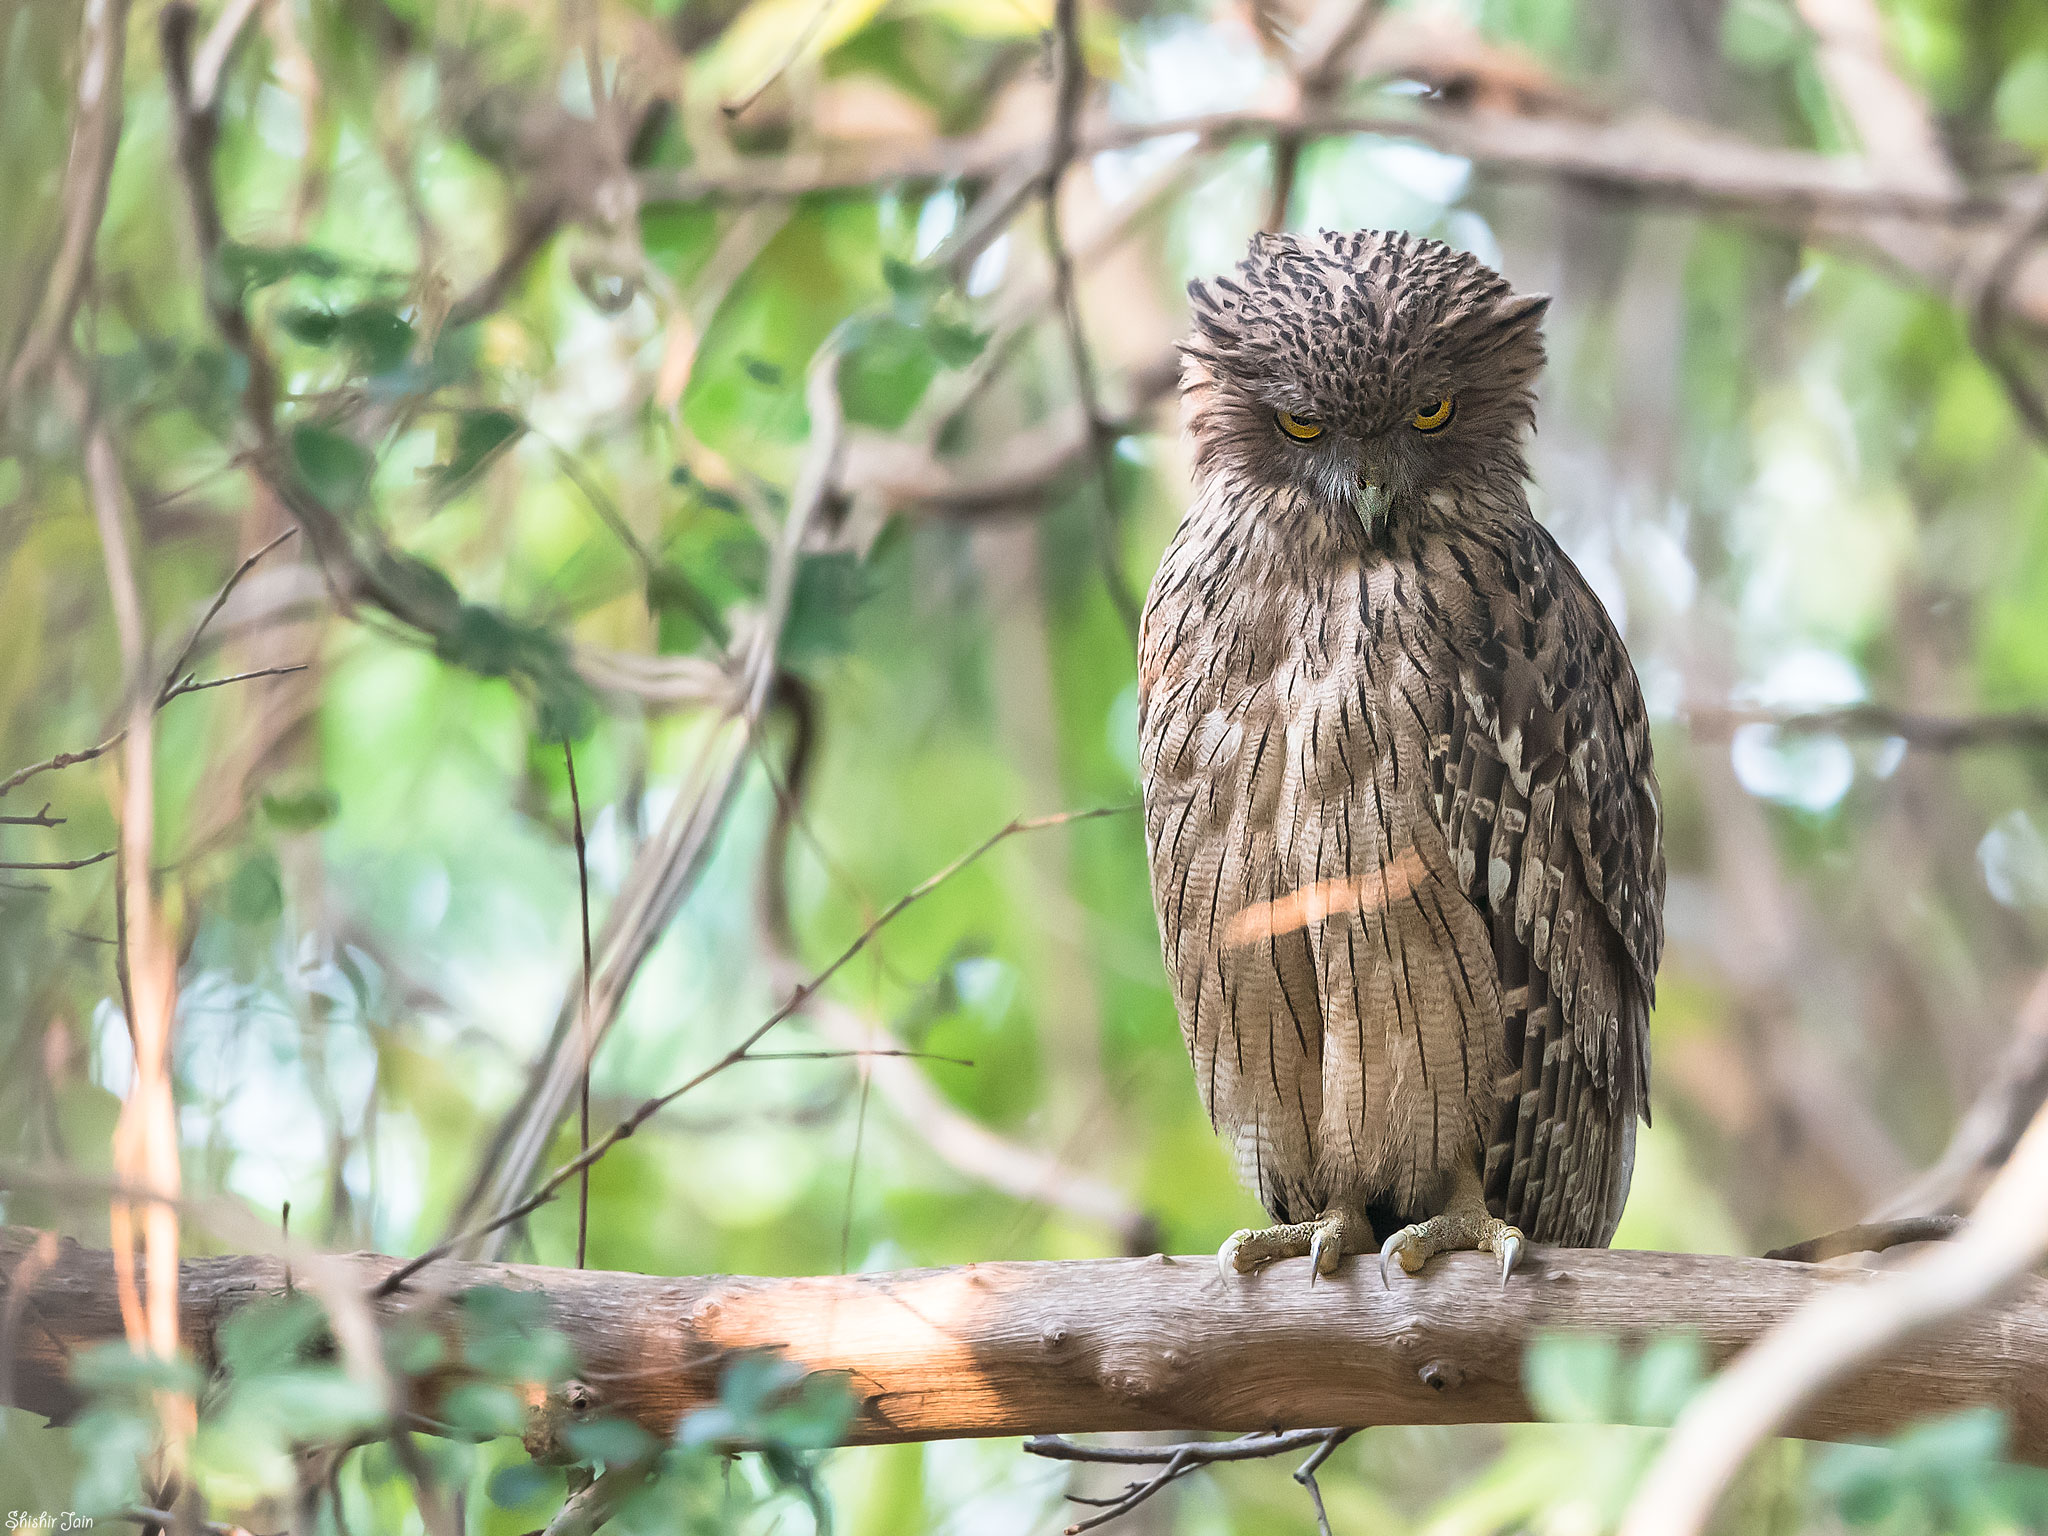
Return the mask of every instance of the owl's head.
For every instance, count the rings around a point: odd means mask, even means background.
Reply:
[[[1369,531],[1437,490],[1514,490],[1526,472],[1520,441],[1533,416],[1533,382],[1544,361],[1540,325],[1547,297],[1515,294],[1504,279],[1475,258],[1436,241],[1391,232],[1363,231],[1306,238],[1261,233],[1234,275],[1190,284],[1194,333],[1183,345],[1182,395],[1200,474],[1226,471],[1267,489],[1295,488],[1361,519]]]

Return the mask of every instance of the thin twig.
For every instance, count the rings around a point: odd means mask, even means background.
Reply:
[[[203,110],[213,110],[217,104],[220,87],[228,67],[245,34],[248,24],[262,7],[264,0],[230,0],[192,57],[192,94],[196,105]]]
[[[155,708],[160,709],[181,695],[248,680],[306,670],[303,666],[258,669],[202,682],[177,677],[215,617],[219,614],[231,593],[257,562],[297,532],[291,528],[241,561],[221,586],[179,650],[157,694]],[[123,742],[127,731],[125,726],[95,746],[76,753],[63,753],[20,770],[0,782],[0,798],[38,774],[94,760]]]
[[[861,1085],[857,1106],[855,1135],[850,1159],[844,1200],[839,1258],[839,1269],[842,1274],[848,1270],[853,1212],[858,1171],[864,1144],[866,1122],[873,1080],[872,1071],[864,1070],[860,1073]]]
[[[172,661],[165,669],[165,689],[181,673],[201,639],[238,585],[263,558],[296,535],[298,530],[294,526],[283,531],[239,562],[218,590]],[[167,700],[160,696],[160,703]]]
[[[2018,1008],[2011,1037],[1980,1092],[1959,1118],[1946,1147],[1930,1167],[1870,1213],[1873,1221],[1928,1212],[1953,1212],[1969,1201],[1987,1176],[2003,1165],[2048,1095],[2048,969],[2036,978]]]
[[[1980,273],[1965,285],[1972,343],[1981,358],[1998,376],[2016,413],[2034,436],[2048,447],[2048,403],[2003,343],[2000,331],[2011,291],[2029,247],[2048,226],[2048,171],[2037,176],[2014,203],[2009,218]]]
[[[39,1280],[56,1262],[59,1251],[59,1241],[55,1233],[46,1232],[39,1236],[30,1254],[17,1267],[7,1287],[4,1309],[0,1309],[0,1404],[14,1403],[14,1365],[18,1349],[21,1325],[31,1306],[33,1292]]]
[[[659,833],[638,851],[608,913],[599,943],[606,961],[596,974],[590,1030],[594,1049],[602,1043],[646,955],[695,882],[736,793],[745,754],[779,668],[776,660],[805,538],[836,494],[846,428],[838,391],[838,367],[847,331],[844,325],[821,345],[811,363],[804,393],[811,423],[810,438],[779,537],[773,547],[762,603],[750,632],[725,660],[735,679],[729,712],[737,729],[711,735],[703,748],[694,785],[678,795]],[[450,1224],[464,1243],[502,1231],[515,1216],[535,1207],[521,1197],[540,1167],[579,1077],[569,1045],[575,1010],[565,1004],[520,1099],[501,1121]],[[477,1211],[490,1213],[480,1226],[472,1220]]]
[[[1084,1445],[1058,1436],[1033,1436],[1023,1443],[1025,1453],[1057,1460],[1124,1465],[1158,1465],[1162,1469],[1150,1478],[1129,1484],[1123,1493],[1106,1499],[1069,1494],[1069,1501],[1099,1507],[1103,1512],[1065,1527],[1065,1536],[1074,1536],[1106,1524],[1126,1514],[1181,1477],[1214,1463],[1262,1459],[1313,1447],[1313,1452],[1294,1476],[1310,1491],[1323,1531],[1328,1530],[1314,1473],[1334,1450],[1356,1430],[1331,1428],[1254,1434],[1223,1441],[1190,1441],[1161,1446],[1132,1447]]]
[[[214,679],[198,680],[189,676],[181,680],[170,688],[164,698],[165,702],[189,694],[255,679],[290,675],[309,670],[309,664],[291,664],[254,669]]]
[[[1078,0],[1056,0],[1054,21],[1055,109],[1051,142],[1041,190],[1044,236],[1053,275],[1053,302],[1064,332],[1076,391],[1083,410],[1100,500],[1097,526],[1100,555],[1109,596],[1133,644],[1138,640],[1140,608],[1124,568],[1120,545],[1121,521],[1115,482],[1115,437],[1101,406],[1094,359],[1079,310],[1074,261],[1063,234],[1059,203],[1060,185],[1076,154],[1078,121],[1085,99],[1088,79],[1079,34]]]
[[[563,1184],[603,1157],[613,1146],[634,1134],[654,1114],[711,1078],[750,1057],[754,1045],[797,1011],[901,913],[1010,837],[1022,833],[1120,813],[1131,808],[1119,805],[1014,820],[898,899],[858,935],[852,943],[725,1055],[674,1089],[646,1100],[583,1153],[555,1169],[531,1195],[474,1227],[460,1232],[391,1272],[372,1293],[377,1296],[390,1295],[421,1269],[476,1239],[511,1225],[546,1204]]]
[[[1311,1500],[1317,1523],[1319,1536],[1334,1536],[1315,1474],[1334,1452],[1358,1431],[1349,1428],[1328,1430],[1322,1443],[1295,1471],[1294,1478],[1307,1492]]]
[[[1384,0],[1335,0],[1334,4],[1317,12],[1313,22],[1328,24],[1319,38],[1311,39],[1293,76],[1304,116],[1325,109],[1343,80],[1343,66],[1369,31],[1381,8]],[[1272,141],[1273,166],[1268,208],[1263,227],[1274,232],[1285,227],[1305,138],[1299,132],[1282,131]]]
[[[39,812],[29,816],[12,816],[0,815],[0,825],[32,826],[46,828],[53,828],[67,824],[67,818],[50,816],[51,804],[46,802]]]
[[[78,101],[61,194],[62,212],[58,246],[28,328],[15,351],[0,396],[0,406],[10,410],[21,401],[30,384],[58,356],[84,293],[121,134],[124,105],[124,60],[130,0],[88,0],[83,9],[83,47],[77,87]]]
[[[588,872],[585,836],[571,743],[564,737],[563,748],[572,808],[572,823],[578,875],[582,971],[582,988],[580,1005],[582,1068],[579,1089],[579,1152],[587,1156],[590,1148],[590,1084],[594,1044],[590,1036],[590,1009],[592,958]],[[579,1174],[579,1199],[575,1268],[584,1269],[587,1250],[590,1169],[587,1164]]]
[[[0,869],[19,871],[70,871],[93,866],[115,856],[117,849],[108,849],[94,855],[70,861],[40,862],[34,861],[10,861],[0,862]]]
[[[1965,1222],[1961,1216],[1950,1214],[1901,1218],[1853,1225],[1827,1234],[1766,1252],[1764,1258],[1792,1262],[1815,1263],[1856,1253],[1879,1252],[1899,1245],[1947,1240],[1963,1229]]]
[[[545,1529],[541,1536],[590,1536],[607,1522],[629,1494],[645,1483],[649,1471],[643,1464],[613,1466],[571,1496]]]

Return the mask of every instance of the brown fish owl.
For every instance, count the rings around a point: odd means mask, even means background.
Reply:
[[[1532,422],[1545,298],[1520,294],[1472,256],[1404,234],[1259,236],[1234,276],[1196,284],[1180,392],[1196,461],[1196,496],[1152,583],[1141,635],[1139,728],[1149,860],[1166,961],[1203,1103],[1277,1226],[1233,1234],[1218,1256],[1227,1273],[1307,1254],[1311,1278],[1372,1245],[1413,1272],[1439,1251],[1476,1248],[1498,1255],[1504,1283],[1526,1241],[1605,1246],[1617,1225],[1630,1183],[1638,1115],[1647,1120],[1648,1019],[1662,938],[1661,815],[1642,694],[1614,624],[1578,570],[1528,509],[1522,437]]]

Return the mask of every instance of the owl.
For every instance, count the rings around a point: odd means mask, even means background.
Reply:
[[[1194,465],[1193,500],[1152,581],[1141,628],[1139,735],[1149,867],[1165,962],[1201,1100],[1275,1226],[1234,1233],[1218,1254],[1227,1275],[1306,1255],[1310,1282],[1372,1248],[1413,1274],[1438,1252],[1476,1249],[1497,1256],[1504,1286],[1528,1243],[1606,1245],[1630,1187],[1638,1118],[1648,1123],[1648,1024],[1662,939],[1664,869],[1660,800],[1640,685],[1613,622],[1574,564],[1529,510],[1522,439],[1532,424],[1545,297],[1522,294],[1473,256],[1407,234],[1368,232],[1259,236],[1233,275],[1195,284],[1179,389]]]

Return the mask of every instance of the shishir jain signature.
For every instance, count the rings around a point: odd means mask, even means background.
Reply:
[[[70,1511],[51,1511],[35,1512],[17,1509],[8,1512],[6,1526],[7,1531],[73,1531],[91,1529],[95,1523],[93,1518]]]

